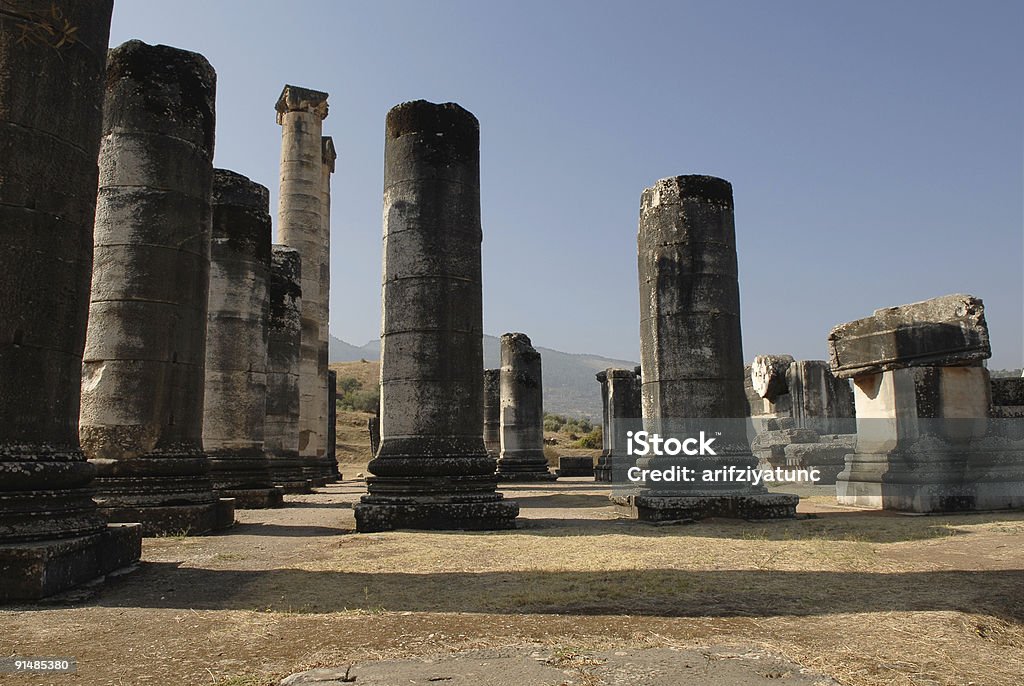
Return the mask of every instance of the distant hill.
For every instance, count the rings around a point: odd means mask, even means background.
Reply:
[[[636,362],[607,358],[595,355],[568,353],[538,346],[542,359],[545,410],[549,412],[587,418],[593,421],[600,420],[602,410],[599,385],[594,377],[597,372],[610,367],[634,368]],[[330,340],[329,353],[330,362],[348,362],[362,359],[379,360],[380,340],[373,340],[362,346],[355,346],[332,336]],[[500,364],[500,341],[497,337],[484,335],[484,368],[497,368]]]

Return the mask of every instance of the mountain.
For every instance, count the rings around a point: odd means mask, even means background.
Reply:
[[[599,421],[602,415],[600,388],[595,378],[597,372],[610,367],[634,368],[637,362],[613,359],[589,354],[574,354],[537,346],[542,358],[545,412],[588,418],[593,421]],[[379,359],[380,344],[378,339],[361,346],[355,346],[331,335],[329,350],[330,362],[342,362]],[[484,368],[496,368],[500,366],[500,338],[484,335]]]

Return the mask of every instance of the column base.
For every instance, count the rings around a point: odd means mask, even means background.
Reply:
[[[641,494],[610,496],[617,513],[645,522],[658,522],[680,520],[697,520],[712,517],[719,517],[754,520],[795,518],[799,496],[787,494],[764,493],[748,495],[666,495],[662,496]]]
[[[434,530],[506,530],[515,528],[519,507],[516,502],[502,500],[501,496],[484,502],[421,502],[417,501],[399,502],[371,496],[365,496],[354,508],[357,532],[365,533],[389,531],[399,529]]]
[[[79,537],[12,544],[0,544],[0,577],[5,580],[0,586],[0,603],[36,600],[103,577],[111,572],[137,563],[140,559],[142,531],[138,524],[112,524],[100,533]]]
[[[131,507],[127,506],[107,507],[100,505],[99,510],[110,522],[126,523],[135,522],[141,524],[142,537],[151,537],[173,535],[199,535],[228,528],[234,525],[235,500],[231,498],[219,498],[215,502],[202,504],[170,505],[143,507]]]
[[[220,497],[234,499],[235,503],[235,509],[260,509],[279,508],[284,506],[284,490],[276,487],[271,488],[249,489],[231,489],[217,490],[216,492]]]

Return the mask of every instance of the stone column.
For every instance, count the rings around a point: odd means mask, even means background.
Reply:
[[[549,471],[543,448],[543,398],[541,357],[524,333],[507,333],[501,336],[501,393],[500,424],[501,450],[497,465],[498,479],[522,481],[556,480],[557,475]]]
[[[209,306],[207,329],[203,442],[211,464],[211,477],[215,491],[221,496],[234,498],[238,508],[278,507],[283,504],[281,491],[272,487],[269,462],[264,447],[267,389],[268,303],[271,239],[268,189],[243,176],[227,170],[215,169],[213,180],[213,195]]]
[[[609,453],[607,458],[608,470],[613,476],[609,480],[621,484],[625,483],[626,475],[623,468],[629,461],[627,453],[628,432],[642,429],[641,412],[641,387],[640,378],[635,369],[610,368],[605,371],[607,382],[608,430]]]
[[[145,536],[183,532],[195,534],[234,522],[230,509],[220,511],[210,482],[209,461],[202,448],[205,353],[209,273],[215,72],[203,56],[174,48],[129,41],[109,53],[94,242],[95,254],[88,330],[82,372],[81,444],[98,471],[96,501],[112,521],[142,522]]]
[[[500,453],[500,369],[484,369],[484,413],[483,434],[484,444],[489,456],[497,459]]]
[[[604,482],[612,482],[612,475],[610,459],[610,433],[608,407],[608,388],[606,371],[600,371],[595,376],[601,387],[602,411],[602,451],[594,468],[595,476],[595,481]]]
[[[327,455],[329,462],[333,469],[332,478],[335,480],[342,478],[338,468],[336,452],[336,432],[337,410],[337,373],[331,369],[328,373],[328,381],[327,440]]]
[[[89,3],[43,0],[33,2],[5,3],[0,20],[0,276],[0,456],[0,603],[38,599],[90,580],[139,560],[141,545],[139,526],[107,524],[91,499],[94,468],[86,462],[78,440],[79,393],[92,259],[92,235],[106,54],[112,2],[104,0]],[[77,30],[72,41],[62,41],[63,23],[55,23],[53,8]]]
[[[321,302],[320,344],[318,354],[318,380],[323,386],[326,394],[322,411],[325,425],[325,455],[321,464],[322,476],[328,481],[337,481],[340,477],[336,457],[336,451],[330,437],[335,430],[332,418],[336,412],[332,407],[334,395],[328,389],[329,341],[330,243],[331,175],[334,171],[337,156],[331,136],[322,136],[321,141],[322,165],[321,176],[322,230],[321,234],[323,242],[319,275],[319,287]]]
[[[755,469],[758,461],[752,456],[746,435],[746,414],[732,189],[728,181],[708,176],[680,176],[661,180],[642,194],[638,236],[638,260],[641,312],[640,329],[644,428],[665,438],[697,438],[700,430],[715,438],[714,454],[641,459],[643,468],[688,467],[701,476],[705,470]],[[669,520],[720,516],[754,518],[792,517],[795,513],[797,496],[767,494],[764,487],[726,480],[705,482],[699,479],[695,482],[646,483],[635,494],[615,499],[626,512],[645,520]]]
[[[300,363],[300,419],[299,452],[306,462],[307,471],[322,485],[325,471],[326,369],[321,369],[321,333],[324,303],[320,290],[324,245],[322,123],[328,112],[327,93],[286,85],[276,105],[277,121],[282,127],[282,143],[280,165],[280,190],[277,234],[279,242],[299,251],[302,263],[302,347]]]
[[[798,428],[811,429],[823,435],[855,433],[853,393],[848,380],[837,378],[831,373],[828,362],[821,360],[800,360],[792,363],[786,371],[787,382],[794,424]]]
[[[519,506],[496,493],[495,461],[487,455],[482,438],[483,394],[481,243],[479,192],[479,124],[473,115],[457,105],[413,101],[396,106],[387,115],[385,144],[383,306],[381,345],[381,442],[376,456],[369,464],[368,493],[354,509],[358,531],[378,531],[399,528],[436,529],[513,529]]]
[[[273,245],[269,285],[268,354],[267,392],[265,434],[265,449],[269,458],[272,482],[286,493],[311,493],[311,484],[303,468],[303,462],[298,450],[299,438],[299,373],[301,350],[301,259],[298,251],[283,245]]]

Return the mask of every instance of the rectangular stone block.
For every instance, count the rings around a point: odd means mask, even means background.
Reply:
[[[837,377],[845,378],[916,366],[952,366],[976,363],[992,356],[982,300],[969,295],[955,294],[901,306],[879,309],[872,316],[839,325],[830,332],[828,339],[832,371]]]

